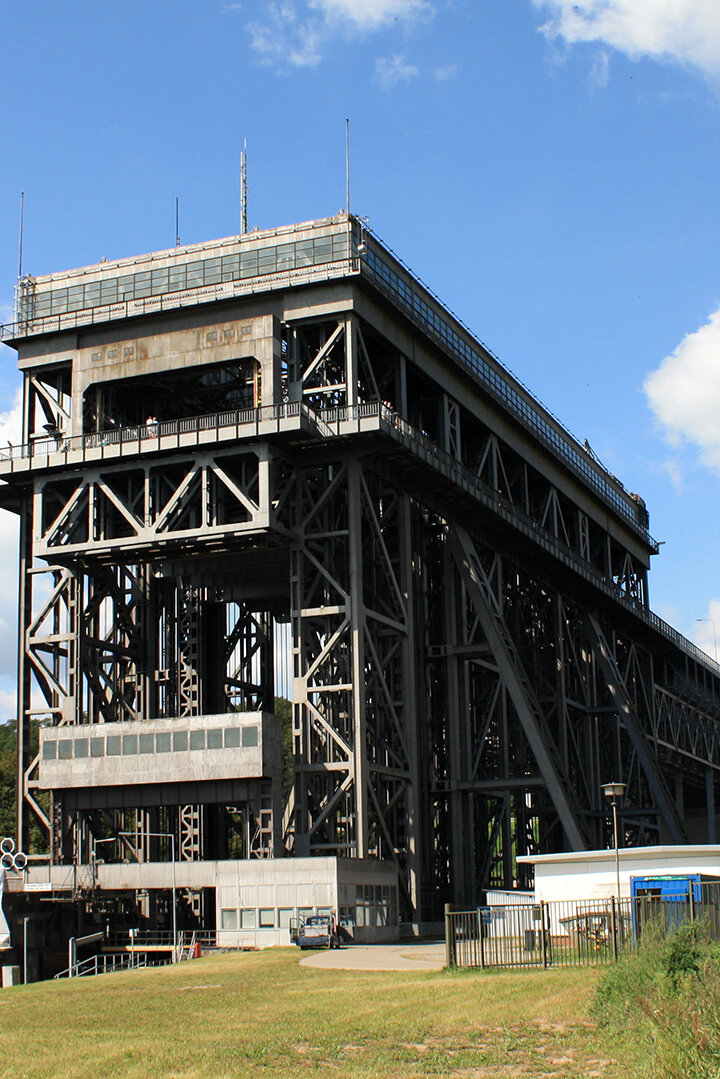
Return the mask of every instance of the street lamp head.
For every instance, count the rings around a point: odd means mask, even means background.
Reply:
[[[626,783],[615,782],[603,784],[601,788],[605,796],[609,799],[619,798],[623,797],[626,791],[627,787]]]

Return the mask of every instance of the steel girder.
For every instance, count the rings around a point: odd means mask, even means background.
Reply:
[[[623,839],[629,844],[686,840],[674,777],[680,764],[677,739],[668,753],[672,711],[675,729],[691,710],[661,687],[650,652],[618,631],[606,634],[597,617],[499,552],[472,539],[463,525],[436,520],[424,565],[431,567],[426,586],[432,612],[429,691],[433,745],[435,807],[434,886],[445,896],[459,902],[478,902],[483,886],[509,887],[523,878],[515,864],[517,854],[606,846],[608,836],[607,809],[602,805],[601,784],[615,777],[629,786],[622,815]],[[704,788],[703,762],[712,762],[713,746],[696,735],[693,746],[704,751],[698,778],[685,763],[687,782],[694,786],[695,814],[701,819],[713,814],[712,791]],[[694,724],[697,733],[716,723],[708,716]],[[665,745],[656,737],[661,726],[666,736]],[[444,581],[444,592],[431,577]]]
[[[395,858],[400,862],[409,897],[415,887],[414,844],[408,840],[414,809],[410,786],[414,773],[415,718],[412,703],[414,662],[407,577],[407,499],[350,458],[304,471],[298,476],[292,580],[293,647],[295,667],[293,687],[296,787],[294,844],[296,853],[333,853],[346,856]]]
[[[270,592],[254,601],[234,590],[233,561],[258,544],[289,552],[289,579],[272,599],[292,625],[295,782],[283,829],[294,852],[395,859],[401,871],[407,915],[437,917],[443,901],[477,902],[484,888],[528,883],[517,855],[608,844],[609,824],[599,785],[614,778],[629,784],[621,828],[628,844],[678,837],[682,815],[703,821],[714,813],[713,783],[706,776],[719,766],[717,692],[679,649],[660,656],[642,618],[647,598],[643,541],[605,527],[586,499],[573,502],[554,470],[493,429],[352,313],[283,326],[282,394],[317,411],[316,436],[272,446],[265,441],[146,456],[37,476],[26,522],[21,604],[25,651],[23,716],[48,715],[58,724],[265,707],[274,695]],[[208,838],[220,824],[194,803],[116,812],[106,827],[137,832],[136,856],[145,856],[151,832],[173,827],[184,857],[208,856]],[[338,437],[344,415],[386,401],[392,436],[385,443]],[[35,803],[54,833],[57,856],[71,844],[76,860],[98,820],[66,820],[57,804],[47,813]],[[266,791],[258,790],[246,815],[247,851],[266,855],[273,849]],[[64,419],[66,382],[35,388],[35,414]],[[28,799],[35,781],[26,740],[23,773]]]

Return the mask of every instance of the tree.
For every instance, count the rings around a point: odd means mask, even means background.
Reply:
[[[286,803],[294,782],[294,755],[292,725],[292,703],[284,697],[276,697],[274,701],[274,713],[282,722],[281,746],[282,750],[282,791],[283,803]]]
[[[12,720],[0,725],[0,838],[15,835],[16,817],[16,748],[17,726],[16,720]]]

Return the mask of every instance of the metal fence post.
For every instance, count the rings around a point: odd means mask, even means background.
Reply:
[[[444,906],[445,926],[446,964],[447,967],[456,967],[455,943],[450,904],[446,903]]]
[[[694,884],[692,880],[688,883],[690,883],[689,895],[690,907],[690,919],[693,924],[696,920],[696,904],[695,899]]]
[[[480,961],[481,969],[485,969],[484,938],[484,930],[483,917],[481,908],[478,908],[477,914],[478,918],[478,935],[479,943]]]
[[[540,904],[541,912],[541,931],[542,953],[543,968],[547,970],[548,963],[545,914],[546,908],[545,902],[541,900]]]

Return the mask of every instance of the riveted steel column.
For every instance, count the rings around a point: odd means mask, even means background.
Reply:
[[[361,500],[361,466],[357,460],[350,460],[347,465],[348,535],[350,598],[351,681],[352,685],[351,693],[353,734],[353,765],[356,817],[356,857],[366,858],[369,852],[368,837],[368,794],[369,775],[366,746],[364,654],[365,610],[363,591],[362,509]]]

